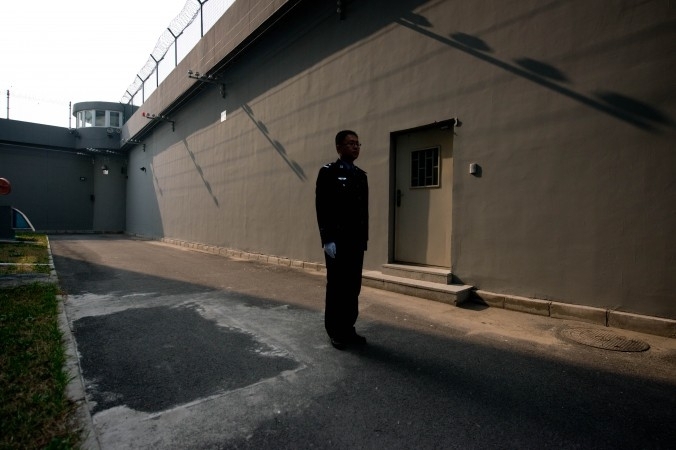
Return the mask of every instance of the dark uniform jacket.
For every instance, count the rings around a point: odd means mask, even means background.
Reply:
[[[316,184],[316,211],[322,245],[332,242],[336,243],[338,248],[342,245],[352,246],[366,251],[368,236],[368,186],[366,172],[355,166],[345,163],[339,159],[335,162],[325,165],[320,169]]]

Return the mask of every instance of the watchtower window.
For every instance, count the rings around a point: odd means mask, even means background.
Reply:
[[[122,113],[117,111],[101,110],[85,110],[76,112],[76,128],[95,127],[114,127],[118,128],[122,126]]]
[[[114,127],[121,127],[122,125],[122,115],[120,112],[108,111],[109,115],[109,126]]]
[[[96,110],[95,113],[95,126],[100,127],[104,127],[106,124],[105,117],[106,119],[106,111]]]

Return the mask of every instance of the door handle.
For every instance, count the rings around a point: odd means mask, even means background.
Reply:
[[[396,206],[399,207],[401,206],[401,201],[402,193],[400,189],[397,189],[396,194]]]

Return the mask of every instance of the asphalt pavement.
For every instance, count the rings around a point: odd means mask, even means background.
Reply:
[[[674,448],[676,431],[676,339],[619,330],[611,331],[620,341],[641,344],[613,351],[575,337],[595,335],[599,343],[609,330],[596,325],[537,316],[472,304],[458,307],[365,287],[362,291],[357,331],[369,340],[365,348],[342,351],[332,348],[323,328],[324,275],[320,272],[227,257],[122,235],[52,235],[50,244],[58,279],[64,293],[62,322],[70,343],[73,380],[68,393],[81,404],[81,421],[86,434],[84,449],[224,449],[237,448],[304,449],[401,448],[410,449],[539,449],[543,448],[646,449]]]

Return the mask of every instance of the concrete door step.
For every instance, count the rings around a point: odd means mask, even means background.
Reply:
[[[386,275],[430,282],[449,285],[452,284],[452,274],[450,270],[446,268],[407,265],[403,264],[384,264],[382,267],[382,273]]]
[[[420,269],[424,269],[422,272],[429,273],[430,268],[422,268],[409,266],[412,270],[405,270],[402,272],[410,277],[392,275],[378,271],[365,271],[362,275],[362,284],[366,286],[417,297],[454,305],[458,305],[469,300],[473,287],[468,285],[457,285],[428,281],[425,279],[415,279],[423,276]],[[448,271],[447,269],[431,269],[432,272],[443,270]],[[389,267],[383,271],[392,269]]]

